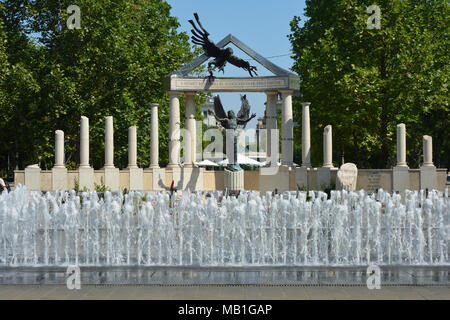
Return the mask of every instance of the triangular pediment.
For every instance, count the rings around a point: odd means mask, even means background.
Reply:
[[[218,47],[223,48],[231,43],[248,55],[251,58],[263,66],[275,75],[278,76],[287,76],[295,74],[282,68],[276,65],[256,52],[231,34],[230,34],[216,44]],[[210,58],[205,54],[202,55],[190,63],[184,66],[180,69],[172,74],[178,76],[185,77],[191,72],[198,67],[208,60]]]

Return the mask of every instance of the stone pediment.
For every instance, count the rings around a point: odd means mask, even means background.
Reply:
[[[204,54],[167,77],[164,84],[165,89],[171,91],[192,91],[225,92],[256,92],[269,91],[292,90],[298,90],[300,86],[299,76],[276,65],[253,50],[234,36],[230,34],[215,45],[222,48],[231,43],[241,50],[254,60],[274,74],[274,76],[258,77],[224,78],[217,77],[212,81],[207,78],[203,78],[189,77],[189,73],[207,61],[210,58]]]
[[[249,57],[253,59],[266,68],[276,76],[284,76],[295,75],[295,74],[280,67],[276,65],[256,52],[231,34],[230,34],[222,40],[216,44],[218,47],[223,48],[227,45],[231,43],[247,54]],[[193,61],[172,74],[181,77],[185,77],[196,68],[205,62],[210,58],[205,54],[204,54]]]

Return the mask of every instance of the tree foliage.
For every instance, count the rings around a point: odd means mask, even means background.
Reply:
[[[168,98],[162,87],[163,78],[194,58],[195,53],[191,51],[187,34],[178,32],[179,22],[170,13],[171,6],[162,0],[78,0],[74,3],[68,0],[6,0],[1,2],[0,57],[0,68],[7,69],[2,73],[0,92],[1,112],[0,135],[2,153],[0,157],[3,168],[8,154],[13,162],[22,168],[30,163],[40,163],[43,168],[51,168],[53,164],[54,140],[54,131],[61,128],[65,133],[67,163],[79,163],[79,119],[82,114],[90,119],[90,159],[95,168],[102,168],[104,161],[104,116],[114,116],[115,164],[121,168],[127,165],[128,126],[138,126],[138,163],[142,166],[148,165],[150,156],[150,133],[151,103],[159,103],[160,158],[162,163],[167,162],[168,152]],[[81,29],[69,30],[66,23],[69,17],[67,6],[77,4],[81,10]]]
[[[354,162],[364,168],[388,168],[396,164],[396,125],[402,122],[407,126],[407,159],[410,167],[418,167],[422,161],[422,135],[433,136],[434,165],[450,168],[450,141],[448,132],[449,109],[448,100],[450,8],[445,0],[424,1],[420,0],[338,0],[334,1],[306,0],[305,16],[309,19],[301,26],[299,16],[291,21],[291,33],[289,37],[293,48],[295,63],[293,68],[301,78],[301,97],[295,100],[294,117],[301,124],[301,101],[311,101],[311,116],[312,162],[320,167],[322,159],[322,129],[330,123],[333,127],[333,146],[335,164],[339,159],[344,152],[346,162]],[[366,22],[369,17],[365,10],[373,3],[381,8],[381,29],[368,29]],[[297,128],[296,135],[301,136],[301,128]],[[297,150],[296,155],[302,154]]]

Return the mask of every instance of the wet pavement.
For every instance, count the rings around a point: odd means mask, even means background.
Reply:
[[[142,266],[128,267],[80,267],[80,280],[83,285],[121,285],[194,286],[222,285],[227,286],[366,286],[367,278],[367,267],[329,267],[298,266],[292,267],[279,266],[243,267],[146,267]],[[450,286],[450,266],[380,266],[382,286]],[[67,280],[66,267],[0,267],[0,285],[65,285]]]

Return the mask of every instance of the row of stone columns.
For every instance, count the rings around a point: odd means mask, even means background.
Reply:
[[[393,169],[393,190],[404,190],[409,188],[409,168],[406,161],[406,127],[404,123],[397,124],[397,164]],[[423,139],[423,164],[420,168],[420,179],[419,184],[421,189],[431,189],[435,188],[437,178],[436,173],[436,169],[433,163],[432,156],[432,137],[424,134]]]
[[[406,156],[406,127],[404,123],[397,124],[397,167],[407,167]],[[424,134],[423,139],[423,158],[424,156],[423,166],[434,166],[432,159],[432,137]]]

